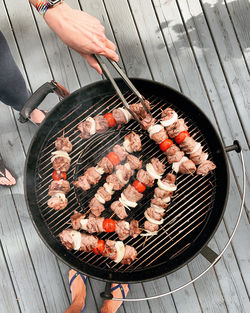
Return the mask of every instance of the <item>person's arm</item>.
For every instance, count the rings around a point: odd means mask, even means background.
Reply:
[[[57,34],[64,43],[76,51],[84,57],[90,65],[98,71],[98,73],[102,74],[102,70],[92,54],[98,54],[103,55],[118,62],[118,56],[115,51],[116,47],[105,35],[104,28],[98,19],[80,10],[73,10],[67,3],[63,2],[48,9],[44,15],[44,18],[49,27]],[[32,5],[36,6],[37,0],[28,0]]]

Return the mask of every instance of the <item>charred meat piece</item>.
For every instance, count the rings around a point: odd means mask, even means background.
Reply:
[[[105,209],[103,205],[103,204],[100,203],[96,198],[95,196],[90,202],[89,206],[92,214],[96,216],[97,217],[99,217],[101,214]]]
[[[54,161],[53,162],[53,166],[54,170],[63,172],[67,172],[69,170],[70,166],[70,162],[67,158],[60,156],[62,157],[56,157]]]
[[[59,193],[60,194],[55,194],[49,199],[47,203],[50,208],[54,208],[56,210],[61,210],[65,208],[67,206],[68,202],[68,201],[63,194]]]
[[[168,204],[163,201],[161,200],[163,199],[156,197],[158,198],[153,198],[151,201],[151,205],[155,205],[159,207],[164,209],[168,207]]]
[[[128,222],[123,220],[118,220],[120,221],[116,221],[116,226],[115,231],[117,234],[119,239],[122,241],[129,237],[129,224]]]
[[[168,184],[171,185],[175,184],[176,180],[176,175],[172,174],[173,173],[168,173],[164,179],[162,180],[163,182]]]
[[[117,252],[115,244],[116,244],[116,242],[112,240],[105,240],[105,247],[102,255],[105,257],[109,258],[113,260],[115,260],[117,256]]]
[[[139,103],[134,103],[130,105],[130,109],[140,118],[142,118],[142,119],[146,117],[147,113],[144,108],[141,102],[137,102]],[[150,111],[151,108],[150,107],[150,102],[146,100],[144,100]]]
[[[113,190],[121,190],[124,186],[124,185],[120,180],[115,174],[112,174],[108,176],[107,175],[106,182],[109,183],[113,184]]]
[[[128,155],[127,157],[127,161],[129,164],[132,170],[137,170],[141,168],[142,166],[142,161],[135,156],[133,155]]]
[[[207,160],[205,161],[198,166],[196,173],[199,175],[205,176],[210,172],[216,168],[216,165],[211,161]]]
[[[197,143],[192,137],[186,137],[179,145],[182,150],[187,153],[191,153],[194,149],[196,147]]]
[[[141,143],[140,136],[133,131],[128,135],[127,136],[126,135],[124,139],[129,141],[130,146],[133,151],[134,152],[141,151],[142,147],[141,148]]]
[[[57,181],[53,180],[50,185],[48,195],[51,196],[52,196],[57,193],[61,193],[65,194],[69,192],[70,190],[70,185],[68,181],[66,180],[61,180]]]
[[[163,121],[171,119],[174,115],[175,111],[174,110],[170,108],[167,108],[161,113],[161,117]]]
[[[157,143],[155,144],[161,144],[164,140],[168,138],[167,133],[165,129],[163,129],[158,132],[152,135],[151,138],[153,140]]]
[[[127,158],[128,154],[128,153],[125,149],[125,148],[119,145],[115,145],[113,149],[113,153],[114,152],[118,155],[120,160],[123,161]]]
[[[105,116],[99,115],[98,115],[94,117],[95,125],[96,134],[97,133],[103,133],[108,130],[109,126],[108,125],[108,121],[103,117]]]
[[[123,264],[128,264],[128,265],[132,263],[136,258],[137,256],[137,252],[135,248],[131,246],[127,245],[125,245],[125,254],[121,262]]]
[[[86,177],[87,176],[79,176],[77,181],[73,181],[73,185],[77,187],[83,189],[81,190],[86,191],[90,189],[91,187]]]
[[[168,161],[169,163],[173,163],[178,162],[181,160],[184,155],[184,152],[179,149],[179,147],[178,147],[174,144],[169,147],[171,148],[168,148],[165,152],[166,156],[167,154]]]
[[[123,192],[124,196],[130,201],[135,202],[137,202],[141,200],[143,196],[143,194],[138,192],[132,185],[128,185],[126,189]]]
[[[188,129],[187,125],[185,124],[184,119],[178,119],[178,120],[166,128],[167,130],[167,132],[170,138],[172,138],[176,137],[179,133],[183,131],[187,131]]]
[[[88,235],[84,233],[81,233],[81,244],[80,251],[89,252],[93,250],[93,249],[97,247],[98,239],[97,237],[92,235]]]
[[[126,210],[122,203],[119,201],[114,201],[111,205],[111,210],[121,219],[123,219],[127,217],[128,216],[126,212]]]
[[[164,174],[165,170],[165,165],[156,158],[153,158],[149,161],[152,163],[153,167],[157,173],[161,175]]]
[[[90,183],[88,184],[92,184],[94,185],[98,183],[101,178],[101,176],[97,171],[95,167],[91,167],[89,168],[85,171],[84,176],[88,179],[86,180]]]
[[[179,167],[179,172],[182,174],[190,174],[195,172],[196,171],[196,167],[193,161],[191,160],[187,160],[183,162],[182,162]]]
[[[57,138],[55,142],[55,146],[57,150],[61,150],[69,153],[70,152],[72,151],[72,145],[70,141],[69,142],[69,137],[57,137]]]
[[[85,215],[76,211],[74,211],[74,214],[70,217],[72,226],[74,230],[79,230],[81,227],[81,222],[80,224],[81,219],[84,219],[85,217]]]
[[[142,169],[141,168],[138,172],[136,177],[137,179],[138,180],[148,187],[152,187],[154,184],[154,178],[146,171]]]
[[[65,249],[70,250],[74,249],[74,243],[73,238],[71,234],[72,230],[70,229],[65,229],[67,230],[63,230],[59,235],[59,239],[60,237],[61,243],[67,248]]]
[[[136,220],[132,220],[130,223],[129,232],[130,236],[134,238],[136,238],[142,231],[143,230],[139,228],[139,222]]]
[[[90,134],[92,126],[92,122],[89,120],[85,120],[85,121],[80,123],[77,128],[81,132],[80,137],[84,139],[86,139],[90,138],[91,135]]]
[[[158,187],[156,187],[154,191],[154,193],[157,199],[158,198],[165,199],[167,197],[171,197],[173,194],[173,192],[170,192],[162,189]]]
[[[119,109],[114,109],[112,112],[113,116],[117,123],[118,124],[120,125],[125,124],[127,123],[127,119],[124,113],[121,109],[117,108]]]
[[[201,146],[198,150],[193,153],[190,154],[189,157],[196,165],[200,164],[207,160],[208,156],[208,153],[206,153],[202,151],[202,147]]]
[[[119,164],[119,165],[116,166],[116,174],[120,180],[121,178],[123,183],[124,183],[128,181],[131,177],[133,173],[132,174],[132,170],[127,167],[127,166]]]
[[[90,214],[88,218],[88,221],[86,226],[87,228],[87,232],[90,233],[96,233],[103,232],[103,225],[104,217],[95,217],[94,215]]]
[[[149,114],[147,114],[145,118],[143,118],[141,122],[142,124],[143,129],[146,130],[150,127],[150,126],[155,124],[156,119],[154,118]]]
[[[98,166],[102,168],[105,173],[111,174],[113,171],[114,166],[113,165],[111,161],[106,157],[103,157],[99,163],[98,162]]]
[[[111,194],[107,192],[105,188],[104,187],[100,187],[97,191],[97,194],[101,196],[102,199],[106,202],[111,200]]]
[[[146,211],[147,215],[152,219],[158,221],[160,221],[165,214],[164,212],[162,213],[158,213],[155,208],[149,207]]]
[[[145,221],[144,224],[144,229],[149,231],[151,232],[158,231],[159,227],[157,224],[152,223],[148,221]]]

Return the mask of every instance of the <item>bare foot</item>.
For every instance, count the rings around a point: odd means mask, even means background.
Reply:
[[[0,185],[5,186],[11,186],[16,184],[16,180],[15,179],[9,171],[4,167],[2,167],[0,171]]]
[[[43,121],[45,117],[45,113],[42,111],[38,109],[34,109],[30,115],[30,119],[31,119],[33,123],[37,123],[38,124],[42,123],[42,121]]]
[[[71,309],[75,308],[74,309],[74,310],[68,312],[81,312],[85,305],[86,291],[86,286],[84,282],[82,277],[81,277],[79,272],[78,274],[75,270],[71,269],[69,272],[69,284],[74,276],[76,275],[76,277],[71,284],[70,288],[72,297],[72,300]],[[86,276],[83,275],[85,279],[86,279]]]
[[[113,313],[117,312],[117,311],[123,302],[124,301],[112,300],[105,300],[101,309],[101,313]],[[129,289],[128,284],[120,284],[118,285],[122,288],[118,287],[113,291],[111,292],[115,299],[116,298],[122,298],[126,297],[129,291]],[[111,290],[117,286],[117,284],[112,284]],[[124,291],[124,295],[122,291],[122,289]]]

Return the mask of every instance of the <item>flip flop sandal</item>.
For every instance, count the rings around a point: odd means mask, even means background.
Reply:
[[[0,186],[8,186],[6,187],[12,186],[16,184],[16,180],[15,179],[9,171],[4,164],[3,160],[0,156],[0,179],[2,178],[6,179],[9,183],[5,184],[2,184],[0,181]]]
[[[125,299],[126,297],[124,289],[122,285],[121,284],[117,284],[117,285],[110,289],[110,292],[112,292],[119,288],[120,288],[122,294],[122,298]],[[128,283],[128,287],[130,290],[130,286]]]
[[[125,299],[126,298],[125,291],[122,285],[121,284],[117,284],[117,285],[110,289],[110,291],[111,293],[117,289],[120,288],[121,294],[122,294],[122,298]],[[128,284],[128,288],[130,289],[130,284]],[[111,300],[106,300],[109,301]]]
[[[77,276],[78,278],[79,274],[82,279],[85,285],[86,288],[86,286],[87,278],[82,274],[78,272],[76,272],[71,279],[69,285],[69,290],[71,294],[71,288],[72,284],[76,278]],[[81,313],[84,312],[84,311],[86,307],[86,300],[83,309],[82,307]]]

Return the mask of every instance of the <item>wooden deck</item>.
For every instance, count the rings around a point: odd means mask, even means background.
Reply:
[[[181,91],[196,102],[210,119],[217,129],[225,145],[232,144],[233,140],[238,139],[242,145],[247,166],[247,191],[245,207],[241,221],[232,243],[216,266],[194,284],[172,295],[156,300],[128,303],[124,304],[118,312],[138,312],[199,313],[250,312],[249,296],[250,286],[250,236],[248,216],[250,203],[250,157],[249,150],[250,128],[250,86],[249,82],[250,50],[250,6],[248,0],[82,0],[66,0],[72,7],[84,10],[100,19],[105,26],[107,36],[117,44],[120,57],[120,63],[130,77],[140,77],[159,81]],[[68,268],[49,251],[39,238],[28,215],[23,189],[23,168],[28,147],[36,128],[31,123],[21,124],[17,121],[18,114],[0,103],[1,113],[0,139],[1,155],[18,178],[17,185],[11,188],[0,188],[0,313],[45,313],[62,313],[70,302],[67,279]],[[94,70],[90,69],[79,55],[62,44],[48,28],[40,16],[32,10],[27,0],[0,0],[0,27],[9,42],[13,55],[25,78],[30,89],[34,91],[45,82],[54,79],[71,91],[102,78]],[[209,246],[217,252],[223,248],[233,229],[240,204],[242,189],[242,175],[240,157],[232,151],[229,155],[231,181],[228,205],[223,221]],[[209,264],[200,254],[187,266],[165,278],[146,283],[131,285],[131,297],[142,297],[162,293],[174,288],[188,281]],[[104,283],[89,278],[86,312],[99,312],[102,301],[99,294],[104,289]],[[56,96],[50,95],[43,104],[43,108],[51,108],[57,101]]]

